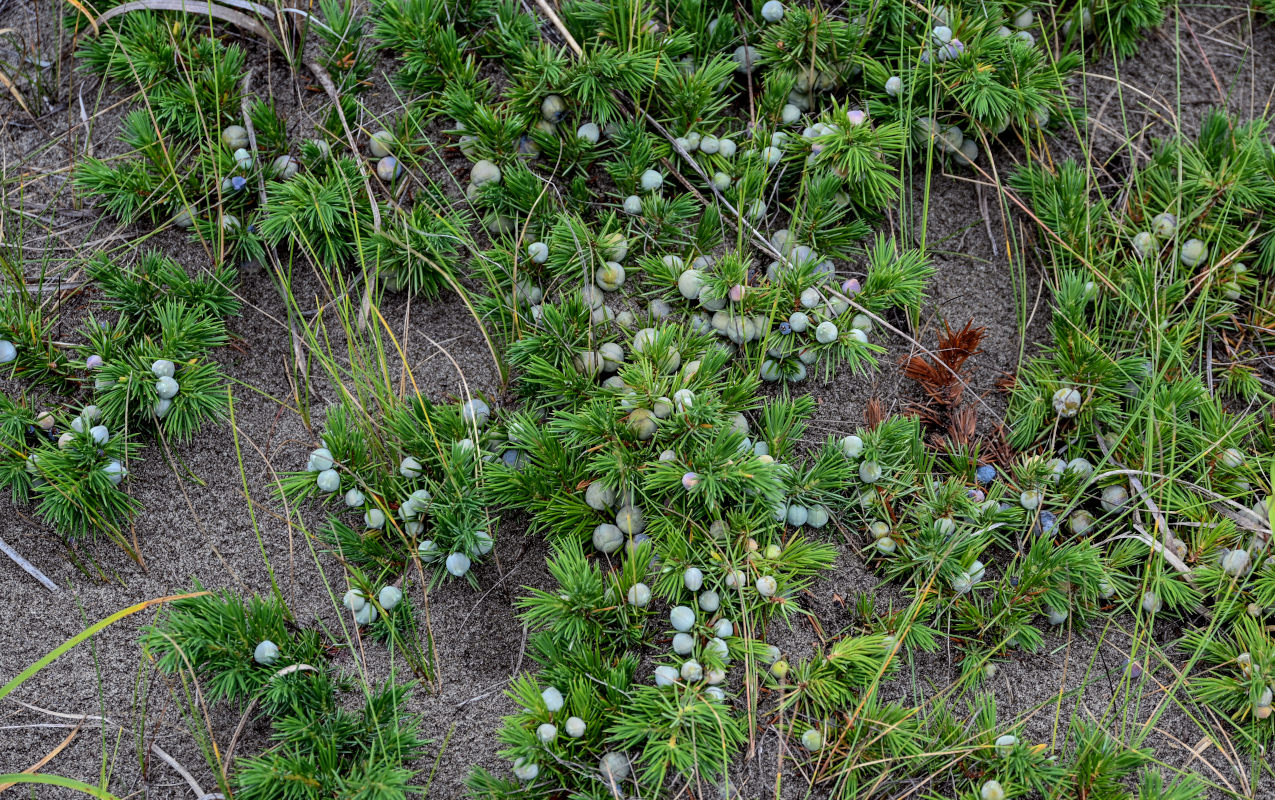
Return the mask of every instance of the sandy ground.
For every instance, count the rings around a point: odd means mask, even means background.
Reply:
[[[251,305],[231,324],[238,341],[218,356],[236,383],[234,414],[243,475],[227,428],[210,429],[166,459],[162,447],[149,446],[133,469],[128,489],[145,507],[133,530],[146,558],[143,569],[106,544],[78,548],[75,561],[54,533],[6,498],[0,500],[0,534],[63,588],[53,596],[4,558],[0,573],[9,601],[0,606],[0,677],[6,680],[88,625],[134,603],[185,591],[194,582],[260,593],[269,588],[268,562],[300,622],[335,626],[338,620],[324,583],[342,579],[337,564],[313,557],[303,526],[316,526],[320,516],[307,510],[289,523],[269,494],[272,471],[298,467],[317,438],[295,411],[291,344],[281,324],[283,305],[267,276],[245,273],[241,292]],[[156,613],[149,609],[125,619],[63,657],[0,704],[0,773],[24,769],[60,745],[83,715],[91,716],[44,770],[93,782],[105,779],[116,794],[170,799],[195,796],[175,770],[148,754],[153,742],[186,767],[207,792],[216,785],[199,745],[209,732],[224,749],[240,717],[236,710],[222,705],[192,727],[180,682],[154,672],[136,644],[139,631]],[[523,585],[546,586],[545,543],[524,537],[518,519],[504,521],[495,564],[479,571],[480,589],[453,583],[429,595],[429,616],[441,669],[435,691],[417,691],[412,702],[434,744],[421,778],[433,772],[430,796],[458,797],[463,778],[475,764],[503,771],[494,734],[512,704],[501,693],[512,672],[531,667],[511,604]],[[1172,131],[1177,108],[1184,131],[1197,127],[1202,111],[1223,101],[1248,116],[1265,108],[1275,74],[1267,58],[1275,49],[1271,27],[1250,30],[1240,9],[1188,6],[1146,42],[1138,56],[1118,66],[1099,62],[1073,90],[1088,97],[1095,121],[1085,131],[1114,174],[1147,148],[1147,137]],[[1011,263],[995,191],[974,185],[967,175],[934,177],[928,226],[937,271],[917,339],[929,346],[942,319],[958,326],[971,319],[988,330],[971,387],[988,405],[980,414],[985,429],[1005,408],[993,384],[1042,341],[1049,302],[1037,262]],[[1140,697],[1116,697],[1112,680],[1089,678],[1117,674],[1129,649],[1126,620],[1109,627],[1049,639],[1053,650],[1004,665],[993,685],[1005,717],[1026,713],[1033,738],[1050,742],[1073,715],[1140,724],[1165,705],[1146,733],[1164,763],[1185,766],[1201,731],[1148,683]],[[67,105],[31,124],[0,100],[7,122],[0,130],[0,152],[10,174],[17,168],[34,178],[27,207],[68,221],[68,243],[131,234],[78,209],[64,183],[69,154],[85,146],[77,109]],[[411,304],[408,362],[431,400],[445,400],[473,390],[499,395],[498,377],[474,320],[446,301]],[[877,373],[805,387],[820,401],[811,434],[847,433],[863,422],[863,406],[874,397],[896,412],[914,395],[894,365],[911,345],[895,338]],[[874,591],[880,611],[904,601],[893,587],[880,587],[848,541],[836,568],[814,587],[808,600],[829,634],[851,625],[850,614],[835,600]],[[954,672],[947,652],[908,663],[886,694],[923,703],[929,686],[944,687]],[[754,761],[737,765],[737,784],[747,797],[769,797],[773,791],[778,737],[763,730]],[[282,107],[304,124],[319,106],[314,95],[296,91],[285,68],[262,60],[253,80],[273,87]],[[118,100],[88,83],[83,90],[89,108],[106,109],[94,122],[88,139],[98,155],[112,151]],[[207,255],[169,232],[151,240],[195,271],[208,265]],[[370,648],[366,664],[343,652],[336,663],[379,679],[389,673],[381,648]],[[816,637],[802,625],[772,634],[794,658],[807,654]],[[1214,749],[1189,766],[1236,784],[1235,772]],[[33,6],[14,0],[0,14],[0,28],[31,23]],[[236,753],[250,753],[264,742],[265,725],[250,722]],[[799,769],[786,778],[784,796],[806,796]],[[72,298],[65,309],[69,333],[85,299]],[[1015,154],[1003,151],[993,154],[1003,175]],[[1076,149],[1064,136],[1054,144],[1056,157]],[[385,316],[401,325],[406,308],[401,302]],[[327,396],[321,385],[313,404],[316,421]],[[54,259],[69,255],[69,245],[52,242]],[[1030,244],[1032,231],[1019,220],[1015,232]],[[24,387],[3,381],[0,390],[18,394]],[[1027,318],[1020,318],[1016,294],[1026,299]],[[63,796],[43,787],[33,797]],[[1275,796],[1263,785],[1253,796]],[[920,209],[909,209],[916,230]]]

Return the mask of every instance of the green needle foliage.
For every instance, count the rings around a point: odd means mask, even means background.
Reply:
[[[1273,399],[1255,364],[1272,328],[1275,177],[1266,126],[1209,115],[1199,137],[1162,142],[1121,187],[1098,182],[1089,168],[1048,158],[1049,132],[1082,123],[1068,90],[1090,50],[1126,57],[1165,14],[1159,0],[1050,4],[869,2],[786,8],[780,20],[763,21],[760,3],[571,0],[557,10],[576,47],[515,0],[374,0],[368,13],[344,0],[319,0],[313,50],[341,96],[321,119],[319,138],[298,143],[269,98],[242,104],[245,49],[162,13],[128,13],[79,45],[80,67],[142,94],[119,131],[127,154],[77,165],[76,190],[122,223],[180,226],[213,253],[214,269],[199,276],[157,254],[87,264],[111,321],[90,317],[76,359],[51,338],[56,322],[24,292],[0,299],[0,334],[17,346],[13,375],[88,392],[116,436],[96,442],[84,417],[63,439],[21,400],[0,399],[0,481],[73,537],[101,529],[118,536],[137,506],[114,485],[144,429],[185,440],[228,413],[226,382],[212,356],[228,340],[239,266],[268,263],[311,352],[334,389],[307,464],[281,474],[274,488],[289,510],[322,506],[319,544],[341,563],[355,629],[405,655],[418,675],[430,676],[410,601],[393,593],[421,572],[433,588],[458,577],[477,587],[491,569],[500,513],[520,513],[551,546],[550,588],[526,589],[516,603],[534,666],[508,689],[516,706],[497,734],[514,777],[475,767],[467,786],[477,798],[590,798],[731,793],[730,771],[764,718],[787,740],[783,751],[839,799],[873,794],[978,797],[993,776],[1011,796],[1193,799],[1203,792],[1197,780],[1166,781],[1145,751],[1078,717],[1054,750],[1022,740],[1022,721],[1000,718],[991,694],[888,701],[879,690],[915,654],[947,647],[961,675],[952,692],[978,689],[1018,650],[1041,652],[1114,611],[1183,622],[1207,613],[1214,628],[1186,634],[1180,645],[1201,666],[1183,680],[1196,700],[1224,714],[1246,744],[1270,746],[1273,648],[1263,622],[1275,600],[1269,545],[1272,431],[1230,401],[1265,407]],[[935,273],[922,235],[872,233],[899,208],[918,168],[977,169],[1005,145],[1027,149],[1009,184],[1042,222],[1054,302],[1047,346],[1013,376],[1006,430],[981,436],[954,383],[907,364],[930,404],[820,443],[807,434],[817,409],[802,381],[876,369],[882,330],[917,329]],[[270,722],[271,746],[238,762],[232,785],[244,798],[398,798],[420,791],[409,763],[425,752],[405,684],[357,687],[328,667],[334,643],[295,626],[280,601],[222,593],[180,601],[142,640],[163,671],[193,673],[211,698],[257,708]],[[385,289],[431,298],[453,289],[474,315],[519,407],[492,409],[483,398],[435,405],[398,365],[411,359],[356,302],[380,303]],[[807,591],[848,545],[909,601],[881,615],[867,596],[848,630],[821,631],[817,651],[787,659],[772,626],[805,621]],[[327,292],[316,316],[298,306],[289,281],[301,266],[316,267]],[[377,56],[402,100],[389,115],[363,106]],[[1205,380],[1217,332],[1241,332],[1246,351]],[[158,396],[166,360],[181,391]]]
[[[240,797],[261,798],[290,797],[318,800],[334,796],[399,800],[416,791],[411,785],[417,773],[407,765],[422,755],[428,742],[420,737],[420,720],[402,709],[412,687],[391,680],[367,691],[361,707],[352,709],[345,696],[351,693],[352,681],[333,675],[328,667],[328,644],[317,631],[296,629],[285,606],[275,598],[253,597],[246,602],[228,590],[175,601],[168,614],[144,632],[141,643],[163,672],[194,673],[209,700],[257,708],[269,721],[273,744],[261,753],[236,761],[233,782]],[[274,644],[265,663],[259,661],[263,642]]]
[[[416,772],[406,765],[422,755],[428,742],[419,735],[420,720],[402,709],[411,687],[390,682],[370,690],[362,707],[352,711],[343,706],[341,686],[325,673],[312,677],[307,676],[289,698],[273,698],[272,738],[276,743],[261,754],[245,758],[236,773],[237,797],[264,799],[284,796],[313,800],[336,796],[373,800],[399,800],[419,791],[413,784]]]
[[[90,426],[97,424],[88,417],[79,417],[74,421],[78,425],[63,433],[56,444],[46,440],[32,450],[27,459],[27,468],[33,475],[32,486],[38,515],[69,539],[76,540],[100,533],[119,543],[124,543],[124,528],[141,506],[117,486],[127,473],[127,467],[138,447],[124,435],[116,431],[105,444],[96,439]]]
[[[358,164],[348,156],[325,159],[317,171],[299,174],[290,181],[273,181],[267,190],[267,200],[259,230],[264,239],[272,244],[284,242],[327,266],[337,266],[347,263],[359,249],[371,228],[372,218]]]
[[[24,378],[36,383],[45,383],[56,389],[67,389],[74,381],[68,354],[54,344],[53,332],[58,324],[57,317],[49,315],[37,298],[23,289],[16,288],[0,297],[0,337],[13,344],[16,350],[16,358],[8,364],[0,366],[0,373],[17,378]]]
[[[137,446],[127,435],[116,432],[104,443],[96,439],[99,412],[89,408],[68,427],[51,412],[34,412],[25,397],[14,400],[6,397],[0,400],[0,486],[7,488],[15,504],[35,503],[36,513],[69,541],[76,542],[103,535],[132,552],[124,529],[141,506],[118,487],[136,460]]]
[[[277,599],[254,596],[246,602],[233,592],[225,591],[175,601],[162,621],[148,629],[142,637],[142,647],[154,658],[159,669],[173,674],[195,669],[204,691],[212,701],[230,701],[240,705],[259,697],[276,681],[283,680],[292,685],[305,682],[300,672],[279,677],[278,672],[290,664],[305,664],[315,668],[322,667],[328,659],[317,632],[305,630],[295,633],[288,611]],[[266,640],[273,642],[279,649],[278,659],[271,665],[260,664],[252,658],[257,645]],[[196,583],[192,591],[201,592],[204,588]]]

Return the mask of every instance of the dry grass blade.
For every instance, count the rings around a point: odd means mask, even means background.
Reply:
[[[108,10],[93,21],[94,32],[99,32],[101,24],[115,17],[138,10],[183,12],[192,14],[205,15],[230,24],[250,32],[264,40],[286,55],[288,50],[275,34],[259,21],[246,13],[217,3],[180,0],[133,0]],[[273,13],[265,7],[250,3],[235,3],[246,7],[264,18],[274,19]]]
[[[0,539],[0,551],[2,551],[21,568],[30,575],[35,578],[51,592],[56,593],[60,591],[59,587],[41,571],[18,553],[2,539]]]
[[[28,768],[22,770],[22,774],[34,774],[46,765],[66,748],[78,734],[82,727],[83,723],[83,717],[77,725],[76,725],[60,744]],[[17,784],[11,783],[0,784],[0,793]]]
[[[23,96],[15,84],[4,72],[0,72],[0,81],[10,93],[18,104],[30,116],[32,113]]]
[[[307,61],[306,66],[319,81],[322,87],[332,103],[340,120],[348,144],[352,152],[358,152],[358,146],[354,138],[353,133],[342,108],[338,91],[327,70],[320,64],[314,61]],[[358,166],[370,204],[375,229],[380,230],[382,226],[379,205],[373,193],[370,180],[364,162],[360,160]]]
[[[197,798],[209,796],[203,789],[187,769],[186,769],[170,755],[156,744],[152,742],[151,747],[151,752],[173,769],[184,779],[194,792]]]

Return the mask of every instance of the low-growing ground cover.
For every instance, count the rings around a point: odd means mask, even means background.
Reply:
[[[3,63],[13,109],[6,173],[0,477],[12,498],[4,537],[36,574],[10,566],[14,641],[3,653],[14,740],[4,771],[65,775],[64,791],[251,797],[610,797],[614,796],[1255,797],[1271,793],[1272,636],[1270,340],[1275,159],[1263,114],[1264,9],[1109,5],[855,4],[845,6],[447,3],[389,0],[368,5],[20,8]]]

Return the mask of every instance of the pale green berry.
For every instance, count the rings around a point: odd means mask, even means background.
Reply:
[[[1122,506],[1127,502],[1129,498],[1127,490],[1122,485],[1112,485],[1103,489],[1101,497],[1101,504],[1104,509],[1109,512],[1114,510]]]
[[[1238,577],[1247,573],[1250,563],[1250,556],[1247,550],[1243,549],[1236,549],[1228,552],[1221,558],[1221,564],[1223,571],[1232,576]]]
[[[881,467],[874,461],[864,461],[860,466],[858,472],[860,480],[865,483],[872,484],[878,482],[881,478],[883,473]]]
[[[704,276],[699,270],[693,269],[689,269],[682,273],[678,278],[677,283],[679,291],[683,297],[689,300],[693,300],[698,299],[704,287]]]
[[[358,589],[350,589],[344,594],[342,602],[345,607],[350,611],[357,612],[363,609],[366,604],[366,598]]]
[[[480,428],[484,426],[490,417],[491,411],[487,403],[481,399],[477,398],[473,398],[465,402],[462,407],[462,418],[465,423],[469,424],[473,424]]]
[[[809,512],[807,508],[794,503],[788,506],[786,517],[787,524],[792,527],[801,527],[805,525],[809,517]]]
[[[687,590],[694,592],[698,592],[702,586],[704,577],[702,572],[699,568],[691,567],[685,570],[683,574],[683,583]]]
[[[1136,256],[1140,259],[1144,259],[1157,249],[1157,243],[1153,234],[1146,231],[1136,233],[1132,240],[1132,246]]]
[[[400,461],[399,472],[404,478],[412,479],[417,478],[422,474],[423,466],[420,461],[411,456],[407,456]]]
[[[816,505],[809,509],[807,524],[814,529],[821,529],[826,525],[830,517],[827,508],[821,505]]]
[[[710,614],[714,613],[720,608],[720,598],[717,592],[712,590],[707,590],[700,593],[697,598],[697,602],[701,610]]]
[[[605,291],[616,291],[622,286],[626,278],[625,268],[617,262],[608,261],[595,272],[594,279],[597,286]]]
[[[809,752],[815,752],[821,749],[824,743],[824,739],[822,735],[818,730],[812,728],[805,731],[801,737],[801,743]]]
[[[1228,448],[1219,455],[1219,463],[1229,468],[1236,469],[1243,466],[1245,459],[1244,454],[1239,450],[1235,448]]]
[[[629,604],[639,608],[647,606],[651,599],[651,590],[643,583],[639,582],[630,587],[626,596]]]
[[[602,756],[599,762],[599,773],[608,784],[614,786],[628,777],[631,768],[627,756],[617,751],[611,751]]]
[[[1141,604],[1144,611],[1151,614],[1158,613],[1163,607],[1163,601],[1155,592],[1149,590],[1143,594]]]
[[[501,179],[501,172],[498,166],[489,160],[479,160],[471,169],[471,183],[475,186],[481,186],[486,183],[492,182],[497,184]]]
[[[1208,253],[1207,245],[1202,241],[1196,238],[1192,238],[1183,243],[1181,247],[1179,257],[1183,265],[1190,267],[1195,267],[1202,263],[1207,257]]]
[[[593,481],[584,491],[584,504],[600,513],[616,504],[616,491],[604,485],[602,481]]]
[[[566,102],[560,95],[554,94],[547,95],[541,105],[541,112],[543,120],[550,123],[557,123],[562,119],[566,112]]]
[[[338,473],[334,470],[329,469],[318,473],[316,480],[317,487],[322,491],[326,493],[334,492],[340,488],[341,479]]]
[[[469,570],[471,566],[471,560],[467,554],[459,552],[454,552],[448,556],[445,562],[445,566],[448,572],[455,577],[460,577],[466,574]]]
[[[609,554],[617,552],[624,543],[624,535],[616,525],[604,523],[596,527],[592,535],[592,542],[595,548],[602,553]]]
[[[541,744],[550,744],[557,736],[557,727],[551,723],[543,723],[536,728],[536,737]]]
[[[270,172],[273,176],[281,180],[289,180],[295,176],[299,169],[299,161],[290,155],[284,154],[276,158],[271,165]]]
[[[171,399],[176,396],[179,390],[179,384],[171,377],[161,377],[155,383],[155,389],[156,393],[160,399]]]
[[[554,713],[562,709],[565,703],[562,693],[556,687],[550,686],[541,692],[541,698],[549,712]]]
[[[627,536],[634,536],[642,532],[645,526],[645,522],[642,510],[638,506],[627,505],[620,508],[617,512],[615,520],[616,527]]]
[[[376,158],[383,158],[391,155],[395,140],[394,135],[387,131],[382,129],[375,132],[370,135],[368,141],[368,150],[371,155]]]
[[[1154,217],[1152,221],[1152,226],[1154,234],[1158,237],[1164,239],[1170,238],[1176,233],[1177,227],[1177,221],[1175,216],[1169,213],[1163,213]]]
[[[247,130],[243,126],[237,125],[230,125],[223,129],[221,136],[222,141],[224,145],[232,150],[238,150],[249,146],[249,138]]]
[[[378,601],[382,609],[388,612],[394,609],[401,602],[403,595],[402,591],[396,587],[392,586],[384,586],[378,594]]]
[[[670,623],[675,630],[682,632],[687,632],[694,626],[696,617],[695,613],[689,606],[679,605],[673,608],[670,612]]]
[[[259,664],[265,666],[271,666],[275,664],[280,654],[278,646],[273,642],[267,639],[257,644],[254,650],[254,660]]]
[[[854,435],[850,435],[842,438],[839,443],[840,448],[843,454],[848,458],[857,458],[862,454],[864,447],[863,440],[858,436]]]
[[[1055,392],[1052,399],[1052,404],[1055,411],[1060,418],[1069,419],[1076,416],[1081,406],[1082,398],[1078,390],[1068,387],[1062,387]]]
[[[513,772],[516,778],[523,782],[529,782],[535,779],[539,773],[539,769],[538,765],[523,758],[519,758],[515,760],[513,767]]]

